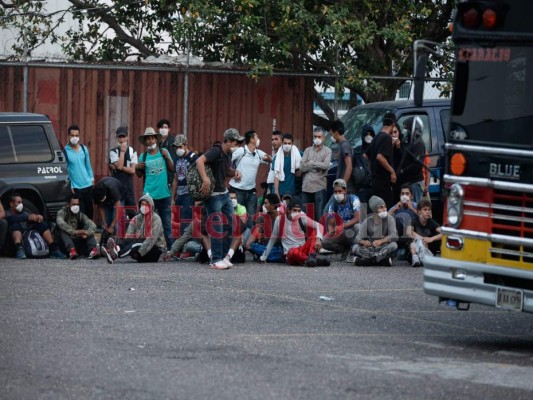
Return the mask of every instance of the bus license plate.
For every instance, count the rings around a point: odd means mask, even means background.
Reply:
[[[520,290],[497,287],[497,292],[496,307],[505,309],[509,310],[522,311],[523,303],[523,292]]]

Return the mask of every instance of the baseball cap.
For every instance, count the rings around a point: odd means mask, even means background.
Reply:
[[[187,145],[187,140],[186,136],[182,134],[177,134],[179,135],[176,135],[174,143],[173,142],[172,146],[177,147],[181,145]]]
[[[240,135],[237,129],[233,128],[228,128],[224,133],[223,139],[224,141],[229,140],[243,141],[244,139],[244,137],[240,136]]]
[[[338,186],[339,186],[345,189],[347,188],[347,184],[346,184],[345,180],[341,179],[336,179],[333,184],[333,187]]]
[[[128,136],[128,128],[125,126],[121,126],[116,129],[116,135],[117,137],[122,136]]]

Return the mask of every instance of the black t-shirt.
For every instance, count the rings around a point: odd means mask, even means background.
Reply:
[[[381,153],[392,167],[393,163],[393,151],[392,136],[385,132],[380,132],[374,139],[371,144],[366,153],[369,158],[372,172],[372,176],[375,178],[390,178],[390,173],[385,169],[381,165],[377,160],[377,155]]]
[[[215,180],[214,192],[224,192],[226,188],[225,180],[227,171],[231,168],[231,153],[225,154],[222,150],[221,146],[215,146],[210,149],[204,153],[206,159],[206,163],[211,167]]]
[[[417,234],[423,237],[432,237],[438,234],[437,229],[440,227],[436,221],[430,218],[425,225],[421,225],[420,218],[417,217],[412,219],[412,223],[413,229]]]
[[[103,187],[105,190],[105,194],[106,198],[102,205],[112,206],[118,201],[120,201],[123,195],[125,190],[123,184],[117,179],[113,177],[103,177],[94,187]]]

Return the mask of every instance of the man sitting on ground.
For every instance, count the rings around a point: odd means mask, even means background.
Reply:
[[[431,218],[432,209],[431,208],[431,203],[427,198],[422,198],[417,205],[417,210],[418,218],[413,219],[412,225],[407,227],[407,235],[414,240],[410,243],[410,252],[412,256],[412,267],[419,267],[423,266],[423,258],[427,255],[433,256],[432,255],[439,251],[440,248],[442,235],[440,227],[436,221]]]
[[[356,243],[353,250],[356,256],[354,262],[355,266],[364,266],[373,265],[392,266],[391,254],[397,249],[397,235],[395,222],[393,217],[388,214],[385,203],[382,199],[376,196],[372,196],[368,203],[370,208],[373,213],[368,215],[361,225],[359,232],[356,238]]]
[[[266,250],[259,259],[265,263],[277,239],[281,239],[282,244],[288,265],[305,265],[309,267],[322,266],[330,266],[330,261],[325,257],[317,257],[316,254],[320,249],[323,236],[322,231],[323,227],[309,217],[302,213],[302,202],[298,197],[293,196],[289,203],[285,214],[279,216],[275,221],[273,231],[268,243]]]

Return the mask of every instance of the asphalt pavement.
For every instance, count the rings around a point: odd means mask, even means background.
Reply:
[[[143,264],[121,260],[111,265],[104,260],[19,260],[0,258],[0,399],[237,399],[533,399],[533,316],[473,305],[468,312],[456,311],[422,292],[422,269],[415,269],[402,262],[390,267],[361,268],[339,261],[326,268],[309,268],[249,262],[224,271],[210,270],[207,265],[185,262]]]

